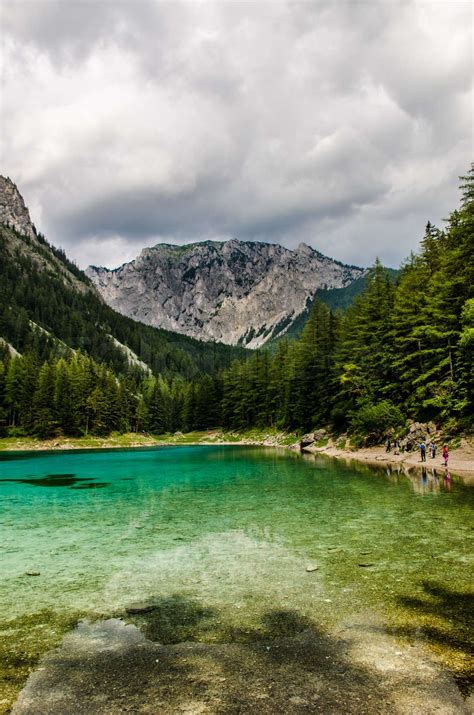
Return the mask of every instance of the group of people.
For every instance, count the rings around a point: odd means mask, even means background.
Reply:
[[[426,458],[427,446],[423,439],[419,445],[419,449],[422,463],[426,462]],[[442,452],[443,462],[443,466],[447,467],[448,463],[449,453],[447,444],[444,444]],[[429,446],[430,456],[433,460],[436,456],[437,447],[435,442],[430,442]]]
[[[422,463],[426,462],[427,449],[428,447],[431,459],[435,459],[437,450],[437,444],[433,441],[429,442],[427,447],[427,445],[423,438],[419,445],[419,449]],[[387,453],[390,452],[393,446],[395,454],[400,454],[400,442],[397,438],[393,440],[393,445],[391,439],[388,437],[385,444]],[[447,467],[448,463],[449,453],[447,444],[444,444],[442,452],[443,462],[443,466]]]

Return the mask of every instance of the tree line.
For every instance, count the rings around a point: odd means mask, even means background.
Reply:
[[[123,362],[101,359],[79,350],[45,356],[38,345],[30,344],[22,356],[13,358],[5,348],[0,360],[0,428],[3,432],[45,435],[106,434],[111,431],[147,431],[155,433],[223,427],[239,430],[254,426],[306,430],[330,424],[335,430],[351,430],[379,437],[389,428],[403,427],[407,419],[438,422],[451,431],[472,429],[474,384],[474,167],[468,175],[462,178],[460,208],[451,213],[443,230],[428,223],[418,254],[411,254],[394,281],[378,260],[368,273],[365,290],[345,312],[333,311],[316,299],[299,340],[280,340],[273,348],[256,351],[246,359],[239,359],[218,370],[215,363],[209,371],[155,370],[155,375],[125,368]]]

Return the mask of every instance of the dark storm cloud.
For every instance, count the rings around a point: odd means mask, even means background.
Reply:
[[[457,175],[465,171],[472,155],[472,8],[469,2],[345,2],[167,3],[148,1],[4,0],[2,7],[2,103],[1,107],[2,171],[15,179],[29,203],[34,220],[54,243],[63,245],[81,263],[115,265],[136,255],[142,247],[161,240],[180,241],[231,237],[276,241],[292,246],[303,240],[330,255],[352,263],[369,264],[377,254],[394,266],[416,246],[428,218],[439,222],[457,203]]]

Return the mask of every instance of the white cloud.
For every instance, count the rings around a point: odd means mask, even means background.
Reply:
[[[468,2],[346,2],[168,3],[145,0],[122,2],[71,0],[3,0],[1,137],[2,171],[18,183],[41,230],[82,264],[118,265],[157,240],[183,241],[232,236],[282,242],[292,247],[302,240],[339,259],[364,265],[377,255],[394,266],[415,248],[427,220],[440,221],[457,203],[457,175],[466,171],[472,154],[472,5]]]

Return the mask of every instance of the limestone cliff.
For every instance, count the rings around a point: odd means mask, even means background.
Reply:
[[[345,265],[327,257],[305,244],[301,244],[294,251],[277,244],[232,240],[222,242],[208,241],[181,246],[161,244],[143,250],[138,258],[114,270],[92,266],[85,271],[107,303],[119,312],[148,324],[181,333],[204,340],[213,340],[231,344],[241,344],[254,348],[283,333],[304,310],[318,288],[336,288],[345,287],[364,273],[364,269]]]
[[[35,236],[36,232],[30,218],[29,212],[22,197],[19,192],[16,185],[8,178],[0,176],[0,224],[5,224],[22,234],[31,238]]]

